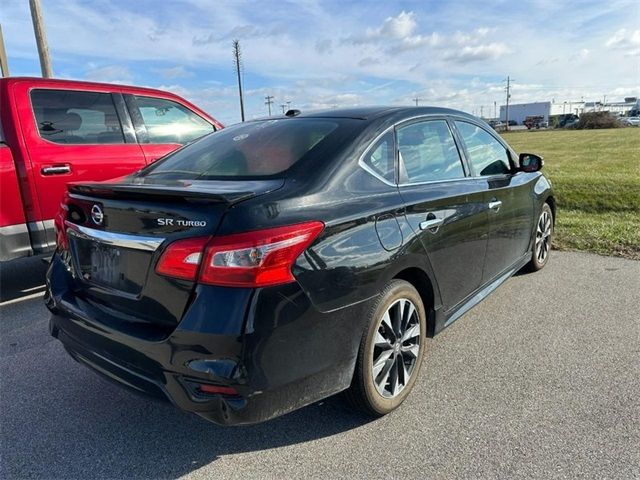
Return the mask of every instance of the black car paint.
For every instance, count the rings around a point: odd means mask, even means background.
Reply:
[[[312,220],[323,220],[326,229],[298,259],[293,270],[296,283],[256,289],[211,286],[154,275],[153,267],[161,251],[138,266],[147,269],[138,294],[128,297],[107,288],[87,285],[72,276],[60,253],[54,255],[48,272],[46,303],[52,312],[50,332],[59,338],[73,357],[119,383],[172,402],[178,406],[221,424],[253,423],[277,416],[348,388],[368,311],[384,286],[393,278],[405,278],[416,285],[429,312],[429,331],[432,336],[463,314],[529,260],[536,219],[545,200],[554,205],[550,184],[540,172],[471,178],[461,142],[455,138],[468,176],[459,180],[411,185],[389,185],[358,166],[358,159],[382,132],[417,118],[463,119],[493,132],[488,125],[462,112],[433,108],[391,108],[339,111],[302,115],[287,121],[313,116],[353,118],[352,138],[342,138],[339,153],[311,173],[306,165],[294,165],[285,181],[265,189],[259,185],[237,185],[229,191],[260,191],[222,205],[181,198],[175,191],[167,198],[145,196],[122,200],[92,195],[90,190],[71,192],[72,202],[86,209],[94,201],[104,205],[106,219],[122,217],[118,230],[135,234],[157,216],[208,220],[208,228],[152,228],[144,233],[177,239],[205,234],[221,235]],[[201,395],[193,387],[193,382],[235,386],[239,397]],[[439,229],[420,231],[419,224],[434,213],[446,217]],[[493,197],[506,200],[496,214],[486,206]],[[122,180],[134,189],[135,180]]]

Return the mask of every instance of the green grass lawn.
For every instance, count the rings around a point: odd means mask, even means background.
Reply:
[[[503,133],[504,138],[518,152],[536,153],[544,157],[545,165],[543,170],[552,182],[558,207],[554,247],[561,249],[586,250],[602,254],[622,256],[629,258],[640,259],[640,128],[620,128],[603,130],[549,130]]]

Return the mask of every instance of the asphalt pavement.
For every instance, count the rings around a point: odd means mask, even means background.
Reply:
[[[578,253],[552,252],[550,263],[541,273],[517,275],[428,344],[427,358],[412,394],[399,410],[384,418],[372,421],[346,408],[339,395],[272,421],[251,427],[220,427],[166,405],[126,392],[73,361],[47,332],[48,314],[39,295],[45,265],[34,258],[2,266],[0,316],[0,478],[307,478],[640,478],[640,262]]]

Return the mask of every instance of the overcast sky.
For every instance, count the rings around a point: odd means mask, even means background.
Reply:
[[[232,39],[239,38],[243,52],[247,118],[265,115],[264,95],[274,95],[276,106],[288,100],[297,108],[305,109],[368,104],[412,105],[414,96],[422,99],[421,104],[447,106],[492,115],[494,102],[504,103],[504,80],[508,74],[514,78],[512,102],[590,100],[620,100],[626,96],[640,96],[640,0],[552,1],[348,1],[253,2],[198,0],[109,1],[99,0],[42,0],[54,72],[57,77],[134,84],[171,90],[190,99],[227,125],[240,120],[231,49]],[[40,71],[27,0],[0,0],[0,16],[12,75],[39,75]]]

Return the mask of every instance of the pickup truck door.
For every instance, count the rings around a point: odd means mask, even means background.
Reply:
[[[113,92],[106,87],[93,86],[86,90],[75,88],[66,89],[57,85],[51,88],[38,87],[32,89],[27,82],[15,84],[14,97],[26,150],[24,174],[21,178],[26,212],[30,226],[39,231],[44,228],[49,246],[53,246],[53,219],[59,207],[68,182],[106,180],[128,174],[146,165],[145,157],[137,141],[121,95]]]
[[[178,102],[174,99],[164,98],[157,96],[137,95],[125,93],[124,97],[140,144],[148,163],[151,163],[186,144],[214,131],[214,126],[208,121],[186,106]]]

